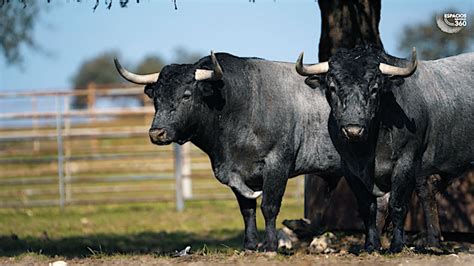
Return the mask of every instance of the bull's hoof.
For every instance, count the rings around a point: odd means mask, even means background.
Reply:
[[[277,252],[278,246],[278,245],[277,241],[273,241],[272,243],[265,241],[263,244],[259,245],[258,250],[262,252]]]
[[[377,237],[376,239],[372,239],[372,241],[366,240],[365,244],[364,245],[364,250],[368,253],[377,252],[381,250],[381,244],[379,239]]]
[[[403,249],[405,245],[403,244],[405,243],[392,243],[389,250],[390,253],[400,253]]]
[[[441,249],[441,243],[440,239],[436,238],[426,238],[426,239],[423,244],[424,244],[425,248]]]
[[[368,244],[364,245],[364,251],[370,254],[374,252],[379,252],[381,249],[380,245],[375,245],[371,244],[367,245]]]
[[[441,242],[442,237],[439,237],[435,235],[427,235],[423,233],[419,233],[412,236],[411,239],[410,243],[419,248],[424,249],[428,249],[432,248],[437,249],[442,248]]]
[[[258,242],[256,241],[246,241],[244,242],[243,251],[256,251],[258,248]]]

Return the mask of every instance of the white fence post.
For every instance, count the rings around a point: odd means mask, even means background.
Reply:
[[[174,150],[175,166],[175,170],[176,192],[176,208],[178,212],[180,212],[184,210],[184,203],[182,182],[183,166],[183,153],[182,146],[181,146],[177,144],[173,144]]]
[[[70,140],[64,143],[64,156],[65,184],[65,202],[69,204],[72,200],[71,166],[69,159],[72,155],[72,151]],[[64,120],[64,135],[67,136],[69,135],[71,127],[71,118],[67,116]],[[64,110],[67,114],[70,110],[70,96],[64,96]]]
[[[56,118],[57,141],[57,158],[58,162],[57,170],[58,168],[59,196],[59,204],[61,209],[64,209],[65,201],[65,194],[64,169],[63,171],[64,163],[63,147],[62,126],[62,113],[60,105],[59,96],[57,95],[55,96]]]
[[[192,143],[188,142],[182,145],[183,156],[182,175],[182,179],[183,195],[184,199],[190,199],[194,196],[192,194],[191,165],[191,158],[190,154],[191,150],[191,144]]]

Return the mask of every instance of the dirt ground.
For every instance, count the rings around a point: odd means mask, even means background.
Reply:
[[[207,265],[226,264],[245,265],[249,264],[268,265],[287,265],[291,264],[304,265],[324,264],[345,265],[349,264],[396,265],[474,265],[474,254],[470,253],[462,253],[446,255],[427,255],[405,252],[396,255],[364,254],[359,256],[351,254],[321,254],[317,255],[313,254],[298,253],[291,255],[281,255],[254,253],[250,254],[242,252],[235,252],[235,254],[216,254],[208,255],[196,254],[184,257],[174,258],[149,255],[136,255],[80,258],[68,259],[64,259],[69,265],[95,265],[99,264],[114,265],[136,264],[145,265],[152,264],[171,265],[175,264],[192,265]],[[64,260],[61,258],[40,258],[36,255],[26,255],[20,258],[1,258],[0,263],[6,265],[45,264],[60,260]]]
[[[474,265],[474,244],[470,242],[454,241],[447,241],[443,243],[443,248],[435,251],[421,250],[412,246],[407,248],[399,254],[388,254],[385,249],[379,253],[368,254],[360,251],[362,238],[361,234],[345,234],[339,233],[331,245],[332,251],[327,254],[314,254],[305,249],[300,249],[296,251],[283,251],[278,253],[264,253],[241,251],[231,248],[216,250],[209,249],[191,250],[191,254],[183,257],[175,257],[171,254],[164,255],[156,253],[144,254],[109,254],[99,253],[84,257],[67,258],[58,256],[52,257],[35,253],[27,253],[23,255],[14,257],[0,257],[0,264],[4,265],[47,264],[57,261],[64,261],[70,265],[128,265],[132,264],[149,265],[153,264],[166,265],[180,264],[185,265],[216,265],[221,264],[244,265],[313,265],[317,264],[348,265],[428,265]],[[384,246],[388,246],[388,239],[385,235],[382,240]]]

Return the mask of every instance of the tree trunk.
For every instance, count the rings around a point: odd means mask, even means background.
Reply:
[[[352,48],[359,44],[373,43],[383,47],[378,28],[380,20],[381,4],[381,0],[318,0],[321,13],[321,33],[319,47],[319,62],[326,61],[340,48]],[[305,218],[309,219],[313,228],[318,228],[327,226],[324,221],[324,215],[326,212],[326,206],[332,206],[331,190],[336,188],[337,184],[330,184],[324,180],[313,175],[305,175]],[[348,189],[343,189],[344,193],[350,193]],[[347,196],[353,197],[351,194]]]
[[[381,0],[318,0],[321,13],[321,33],[319,45],[319,62],[326,61],[333,55],[338,48],[352,48],[359,44],[371,43],[383,46],[381,41],[378,27],[379,27],[381,7]]]

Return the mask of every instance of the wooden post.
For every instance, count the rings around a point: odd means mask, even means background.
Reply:
[[[87,104],[88,112],[92,113],[93,112],[95,108],[96,99],[96,87],[95,83],[92,82],[88,84],[87,89],[88,94],[87,95]],[[99,144],[97,139],[92,139],[90,143],[91,145],[92,151],[94,154],[98,152],[98,148]],[[95,114],[91,115],[91,119],[90,121],[93,125],[95,128],[96,124],[96,118]]]
[[[32,111],[33,113],[37,113],[37,100],[36,96],[32,96],[31,100],[32,104]],[[33,143],[33,149],[34,153],[38,153],[40,149],[40,141],[38,140],[34,140]],[[39,126],[39,123],[38,118],[33,118],[33,132],[37,133],[37,130]]]
[[[87,89],[88,94],[87,95],[87,107],[90,112],[95,106],[95,95],[96,87],[95,83],[92,82],[88,84]]]

